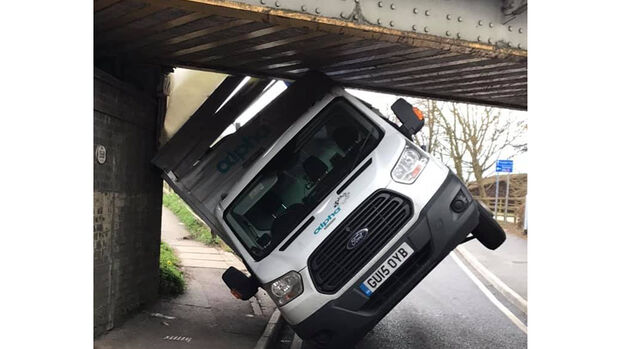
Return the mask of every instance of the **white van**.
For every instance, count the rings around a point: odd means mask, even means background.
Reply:
[[[424,125],[421,113],[400,98],[392,108],[403,124],[399,127],[322,75],[311,74],[296,82],[240,129],[201,152],[184,150],[192,147],[165,146],[154,161],[164,172],[164,178],[176,191],[244,261],[251,276],[231,268],[222,277],[237,297],[248,300],[261,286],[269,293],[286,320],[300,337],[321,346],[339,348],[351,346],[377,323],[459,244],[475,236],[488,248],[495,249],[505,240],[505,233],[482,206],[475,202],[466,187],[446,166],[433,158],[412,141],[412,135]],[[176,173],[169,160],[175,157],[193,165],[182,173]]]

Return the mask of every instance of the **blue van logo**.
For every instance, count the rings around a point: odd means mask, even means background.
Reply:
[[[341,208],[337,207],[332,213],[328,215],[324,221],[313,231],[315,235],[319,233],[323,230],[327,228],[334,220],[335,216],[340,212]]]
[[[253,134],[242,138],[242,142],[234,147],[233,149],[226,152],[226,156],[217,163],[216,167],[219,173],[225,173],[236,164],[245,160],[250,157],[256,148],[260,143],[260,141],[270,134],[271,130],[267,125],[260,125]]]

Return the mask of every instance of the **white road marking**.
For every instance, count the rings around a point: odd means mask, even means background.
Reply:
[[[450,254],[456,263],[474,283],[491,302],[503,313],[520,329],[527,334],[527,326],[522,323],[517,317],[496,298],[484,285],[463,263],[455,254],[456,253],[452,252]]]
[[[499,278],[480,263],[477,258],[472,255],[467,249],[462,246],[458,246],[455,250],[465,260],[495,288],[499,291],[512,303],[527,315],[527,301],[518,294],[503,282]]]

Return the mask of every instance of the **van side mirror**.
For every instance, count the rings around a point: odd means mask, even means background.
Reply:
[[[402,98],[400,98],[392,104],[391,108],[392,110],[403,125],[413,136],[420,131],[424,125],[424,118],[422,112],[417,108],[413,106]]]
[[[248,300],[258,292],[258,282],[253,278],[246,276],[244,273],[233,267],[230,267],[223,273],[222,278],[225,283],[230,289],[232,294],[237,298],[243,300]]]

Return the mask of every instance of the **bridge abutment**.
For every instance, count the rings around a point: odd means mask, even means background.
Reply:
[[[116,69],[110,69],[110,65],[102,64],[105,69],[113,72],[115,76],[95,67],[94,76],[94,239],[94,332],[97,336],[114,327],[129,314],[158,297],[158,267],[161,219],[162,181],[159,171],[149,163],[157,150],[157,140],[165,104],[161,104],[164,96],[158,93],[158,84],[165,75],[161,68],[156,66],[143,66],[137,67],[116,65]]]

